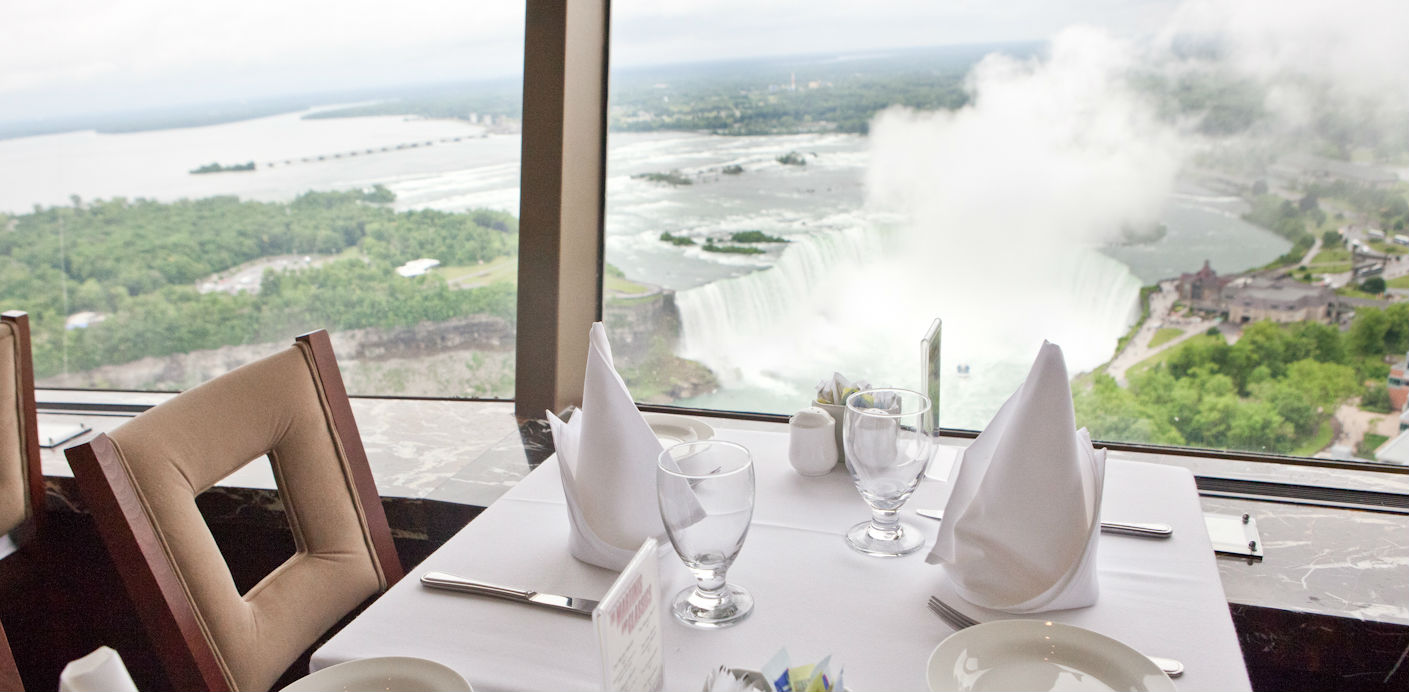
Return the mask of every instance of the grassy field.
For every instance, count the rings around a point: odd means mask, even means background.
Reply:
[[[1335,293],[1340,296],[1354,298],[1369,299],[1373,300],[1380,299],[1380,296],[1362,291],[1352,287],[1345,287],[1336,289]]]
[[[1394,255],[1399,255],[1409,253],[1409,248],[1389,242],[1383,241],[1371,241],[1369,244],[1371,248],[1383,254]]]
[[[1387,286],[1390,288],[1409,288],[1409,276],[1403,276],[1397,278],[1391,279],[1387,281]]]
[[[487,263],[474,265],[437,267],[433,271],[443,277],[452,288],[472,288],[486,286],[501,282],[515,282],[517,278],[517,256],[506,256],[497,258]]]
[[[608,274],[603,285],[607,296],[612,296],[631,295],[645,293],[652,290],[652,286],[631,281],[623,277]]]
[[[1091,371],[1081,373],[1072,378],[1071,383],[1071,387],[1073,391],[1090,389],[1093,385],[1097,375],[1106,373],[1108,363],[1102,365]]]
[[[1351,259],[1350,251],[1342,247],[1328,248],[1323,247],[1312,259],[1312,264],[1349,263]]]
[[[1312,259],[1307,268],[1310,272],[1319,274],[1340,273],[1351,271],[1351,256],[1350,251],[1342,247],[1322,248]]]
[[[1179,349],[1178,347],[1165,350],[1137,363],[1127,370],[1127,378],[1146,371],[1170,359]],[[1221,335],[1217,336],[1204,334],[1193,337],[1182,344],[1180,348],[1185,345],[1194,344],[1201,340],[1217,340],[1223,343],[1224,339]]]
[[[1315,436],[1309,440],[1303,445],[1292,452],[1293,456],[1311,456],[1330,445],[1334,435],[1333,427],[1330,421],[1323,421],[1320,425]]]
[[[1177,338],[1183,334],[1184,330],[1172,327],[1165,327],[1157,330],[1148,345],[1151,348],[1156,348]]]
[[[1357,456],[1364,458],[1375,459],[1374,451],[1390,439],[1386,436],[1375,433],[1366,433],[1364,437],[1358,446],[1356,452]]]
[[[497,258],[491,262],[475,265],[438,267],[432,271],[440,275],[454,288],[474,288],[502,282],[513,283],[517,281],[517,257],[510,256]],[[608,297],[627,296],[648,293],[653,290],[652,286],[631,281],[615,272],[608,272],[604,284],[605,292]]]
[[[1343,273],[1351,271],[1351,263],[1347,263],[1331,264],[1316,264],[1308,265],[1308,270],[1317,274],[1334,274]]]

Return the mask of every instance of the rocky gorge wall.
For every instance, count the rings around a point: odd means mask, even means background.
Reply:
[[[615,364],[638,402],[663,404],[713,391],[718,388],[717,378],[704,364],[675,356],[681,337],[682,324],[674,290],[658,289],[648,295],[607,299],[603,305],[604,321],[611,342]]]
[[[330,334],[350,394],[444,397],[513,398],[516,329],[509,321],[493,316],[472,316],[439,322],[423,322],[409,327],[356,329]],[[680,337],[681,322],[672,291],[659,290],[644,296],[608,299],[603,309],[617,365],[638,400],[661,403],[713,390],[717,385],[711,372],[702,365],[673,356]],[[144,359],[39,379],[38,387],[174,391],[185,390],[242,365],[287,348],[296,335],[291,334],[288,341],[238,345]]]

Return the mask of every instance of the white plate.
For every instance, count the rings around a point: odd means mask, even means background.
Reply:
[[[1047,691],[1051,692],[1124,690],[1150,692],[1175,692],[1173,682],[1148,658],[1121,642],[1083,628],[1040,620],[998,620],[957,631],[935,649],[928,662],[927,679],[931,692],[976,692],[1006,690]]]
[[[370,692],[374,691],[393,692],[473,692],[470,684],[454,670],[433,661],[411,657],[376,657],[345,662],[322,669],[296,681],[283,689],[283,692]]]
[[[712,427],[696,419],[679,415],[655,413],[644,413],[643,416],[663,446],[667,447],[682,443],[708,439],[713,438],[714,432]]]

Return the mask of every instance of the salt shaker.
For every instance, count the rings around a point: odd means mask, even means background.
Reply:
[[[837,449],[834,435],[835,421],[825,410],[815,407],[808,407],[799,411],[789,419],[789,461],[796,471],[805,476],[820,476],[829,473],[837,464]]]

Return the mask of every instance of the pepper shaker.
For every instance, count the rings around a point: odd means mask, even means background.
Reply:
[[[836,466],[838,457],[834,433],[836,423],[828,412],[818,407],[808,407],[799,411],[789,419],[789,461],[798,473],[805,476],[819,476],[827,474]]]

